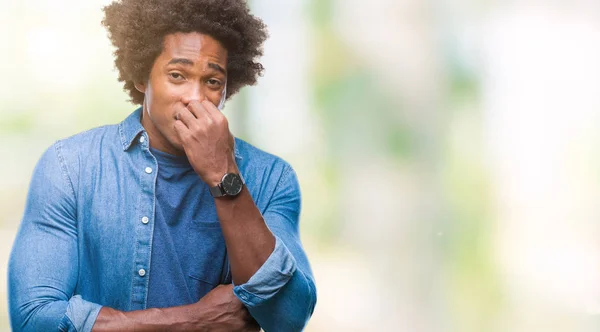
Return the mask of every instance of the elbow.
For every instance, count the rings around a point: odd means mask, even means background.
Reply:
[[[11,331],[27,331],[26,319],[25,318],[26,315],[16,310],[17,309],[10,308],[9,311],[9,320]]]
[[[297,332],[303,331],[312,315],[312,308],[315,308],[313,307],[309,309],[307,306],[307,310],[305,310],[302,314],[293,316],[294,317],[288,317],[288,321],[286,325],[288,325],[288,330],[286,330],[292,332],[299,331]]]
[[[9,315],[11,330],[21,332],[54,330],[63,331],[72,331],[72,324],[65,314],[69,302],[61,300],[48,298],[28,298],[14,294],[13,292],[9,292]]]
[[[307,278],[307,290],[302,294],[297,294],[299,295],[295,302],[296,302],[296,310],[289,310],[289,315],[287,318],[287,323],[288,327],[287,331],[301,331],[305,328],[313,313],[316,306],[317,298],[316,288],[314,283],[311,278]]]
[[[316,293],[311,291],[292,294],[285,301],[277,303],[267,303],[258,306],[248,307],[251,314],[259,323],[265,332],[274,332],[283,331],[290,332],[301,331],[304,329],[312,315],[316,304]]]
[[[303,331],[308,321],[309,320],[298,320],[300,319],[297,320],[288,322],[289,329],[288,330],[288,331],[293,332],[298,332]]]
[[[295,314],[290,314],[287,318],[287,324],[285,324],[289,327],[285,330],[292,332],[298,331],[303,331],[311,317],[314,310],[315,301],[310,301],[303,309]]]
[[[31,303],[26,305],[18,306],[13,303],[11,303],[9,310],[10,325],[12,331],[27,332],[36,330],[36,321],[39,313],[43,308],[43,304],[35,304]]]
[[[253,317],[257,320],[265,332],[272,332],[283,331],[290,332],[301,331],[305,328],[315,309],[317,296],[315,285],[311,278],[297,278],[292,278],[291,283],[286,286],[278,296],[268,303],[253,307],[248,308]]]
[[[9,292],[8,296],[9,304],[8,312],[11,331],[34,331],[34,323],[36,315],[43,307],[43,303],[30,299],[28,300],[23,298],[23,293],[19,294],[12,291],[9,283]]]
[[[305,313],[305,318],[301,328],[303,329],[306,324],[312,316],[313,313],[316,306],[317,298],[316,286],[313,280],[309,278],[308,279],[308,287],[309,289],[307,299],[308,297],[307,309]]]
[[[11,306],[9,313],[11,330],[22,332],[48,330],[51,326],[54,331],[58,327],[58,331],[71,331],[70,322],[66,316],[57,311],[57,307],[63,307],[62,303],[59,303],[58,306],[51,302],[47,302],[35,301],[37,302],[17,307]]]

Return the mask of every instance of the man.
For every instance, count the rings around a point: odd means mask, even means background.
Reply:
[[[313,312],[316,301],[315,283],[298,235],[300,193],[296,176],[289,164],[232,136],[220,106],[243,86],[255,83],[263,67],[254,60],[261,55],[267,29],[262,22],[250,14],[244,0],[121,0],[106,6],[104,24],[115,47],[116,65],[125,88],[133,102],[142,106],[119,124],[96,128],[57,142],[44,153],[34,171],[23,218],[9,261],[9,302],[12,329],[18,331],[257,331],[257,323],[266,331],[301,331]]]

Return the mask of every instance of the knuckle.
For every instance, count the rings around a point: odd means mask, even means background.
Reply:
[[[189,102],[188,106],[189,108],[193,108],[195,109],[199,107],[200,103],[198,100],[193,100]]]
[[[207,107],[213,104],[212,103],[212,102],[206,99],[205,99],[200,103],[204,106]]]
[[[228,121],[226,117],[220,113],[215,117],[215,122],[221,126],[223,126],[227,127],[228,125]]]

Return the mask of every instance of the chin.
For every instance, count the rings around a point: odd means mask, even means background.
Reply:
[[[178,137],[173,138],[175,139],[169,140],[170,145],[171,143],[172,148],[176,150],[177,154],[181,155],[185,154],[185,151],[183,146]]]

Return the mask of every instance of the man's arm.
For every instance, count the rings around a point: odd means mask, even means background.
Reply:
[[[300,191],[295,173],[289,165],[285,164],[273,196],[263,216],[255,215],[252,208],[249,212],[233,206],[236,200],[217,202],[217,209],[228,248],[232,273],[235,278],[233,261],[240,265],[246,260],[243,248],[250,248],[260,245],[246,223],[258,222],[268,225],[268,229],[276,241],[275,248],[259,268],[253,272],[251,277],[242,283],[235,283],[234,292],[247,307],[252,315],[265,331],[301,331],[312,314],[316,303],[316,289],[310,266],[299,237]],[[230,256],[235,253],[239,254],[236,260]],[[252,220],[248,215],[255,217],[256,221]]]
[[[298,233],[298,225],[300,206],[300,190],[294,173],[287,164],[283,171],[264,217],[256,206],[247,188],[243,188],[242,192],[234,198],[224,197],[214,199],[216,208],[225,240],[234,284],[239,285],[234,290],[243,303],[244,302],[260,325],[267,331],[298,331],[302,329],[311,315],[316,301],[316,292],[309,265],[301,245]],[[186,154],[195,171],[210,187],[218,185],[225,173],[239,173],[234,156],[234,140],[229,130],[226,118],[210,101],[205,100],[201,102],[195,101],[180,109],[176,115],[175,129],[179,136]],[[270,310],[251,309],[266,303],[270,303]],[[270,228],[277,229],[281,236],[276,238]],[[293,248],[293,254],[287,247]]]
[[[17,331],[90,331],[101,306],[87,301],[73,294],[78,275],[78,264],[76,205],[74,191],[60,157],[60,141],[45,152],[36,166],[31,181],[24,214],[10,257],[8,270],[9,306],[12,330]]]
[[[208,186],[213,187],[220,183],[225,173],[240,173],[234,158],[234,139],[229,130],[227,119],[209,100],[191,102],[185,107],[181,107],[177,112],[174,128],[180,139],[186,155],[193,169]],[[240,194],[233,199],[223,197],[215,200],[216,208],[225,240],[234,284],[245,283],[264,263],[275,248],[275,238],[266,225],[249,192],[244,188]]]
[[[232,285],[220,285],[209,293],[198,302],[189,305],[167,308],[159,308],[125,312],[106,307],[102,307],[92,331],[97,332],[128,331],[142,332],[147,331],[164,331],[168,332],[187,331],[259,331],[258,327],[243,305],[233,294]]]
[[[212,291],[197,303],[185,306],[163,309],[152,309],[125,313],[87,301],[74,293],[78,275],[78,264],[76,205],[74,190],[60,156],[59,142],[46,151],[36,166],[31,182],[24,215],[11,253],[8,270],[9,296],[9,307],[12,331],[93,331],[124,330],[149,331],[184,331],[203,330],[210,326],[210,330],[239,331],[249,328],[255,330],[246,309],[233,294],[231,286],[222,286]]]

